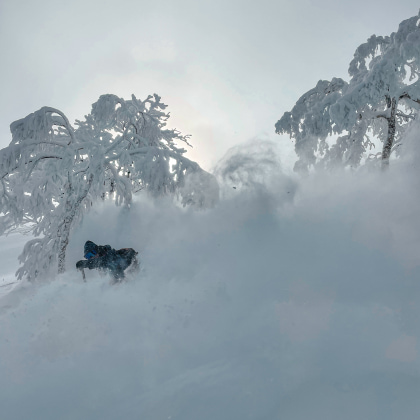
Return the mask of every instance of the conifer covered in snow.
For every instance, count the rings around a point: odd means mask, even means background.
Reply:
[[[199,165],[183,156],[186,151],[176,143],[188,144],[188,138],[175,130],[165,128],[169,115],[164,112],[166,105],[161,102],[158,95],[149,96],[143,102],[133,95],[131,100],[125,100],[113,95],[103,95],[92,107],[92,111],[73,127],[62,112],[53,108],[45,107],[11,124],[12,140],[9,146],[0,151],[0,234],[6,233],[22,225],[29,225],[35,238],[27,242],[19,258],[22,265],[17,272],[17,277],[31,279],[45,273],[57,263],[59,273],[64,272],[67,247],[72,229],[77,226],[83,215],[97,200],[111,198],[118,204],[130,205],[134,192],[144,189],[155,195],[174,193],[183,187],[186,175],[204,172]],[[190,189],[184,202],[194,203],[194,192]]]
[[[322,163],[328,166],[340,165],[356,167],[360,164],[364,154],[374,146],[374,139],[379,139],[383,143],[382,151],[379,155],[383,167],[388,166],[391,153],[400,145],[401,138],[407,124],[414,119],[420,104],[420,82],[419,78],[420,66],[420,20],[418,15],[401,22],[397,32],[385,37],[371,36],[367,42],[358,47],[349,66],[350,82],[335,78],[330,81],[319,81],[317,85],[302,96],[290,112],[286,112],[275,126],[277,134],[286,134],[295,139],[295,149],[299,158],[295,165],[295,170],[307,170],[310,166]],[[328,144],[332,139],[333,145]]]

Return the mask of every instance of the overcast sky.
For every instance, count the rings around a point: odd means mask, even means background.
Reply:
[[[209,170],[229,147],[258,136],[282,141],[280,137],[274,134],[274,124],[285,111],[289,110],[300,96],[320,79],[335,77],[347,78],[347,68],[356,48],[371,35],[387,35],[397,30],[399,22],[418,13],[419,3],[415,0],[396,1],[392,0],[277,0],[242,1],[238,0],[162,0],[153,2],[141,0],[91,0],[59,2],[50,0],[0,0],[1,99],[0,126],[0,147],[5,147],[10,141],[9,124],[46,105],[60,109],[73,121],[84,116],[101,94],[112,93],[128,99],[133,92],[140,99],[157,92],[169,106],[173,126],[191,135],[194,148],[188,155]],[[290,141],[283,140],[285,145],[284,160],[290,152]]]

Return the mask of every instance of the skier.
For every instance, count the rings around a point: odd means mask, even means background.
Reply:
[[[138,268],[138,261],[136,255],[138,254],[133,248],[128,248],[117,250],[114,249],[109,245],[100,246],[91,241],[87,241],[84,246],[84,258],[87,260],[81,260],[76,263],[76,268],[82,270],[85,268],[109,271],[113,277],[115,283],[122,281],[125,277],[124,271],[131,265],[133,269]]]

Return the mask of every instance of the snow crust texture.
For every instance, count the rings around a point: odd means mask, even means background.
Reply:
[[[126,283],[115,287],[90,270],[85,284],[74,268],[54,280],[38,286],[23,284],[0,299],[0,395],[1,419],[14,420],[34,419],[145,420],[178,419],[187,420],[280,419],[297,420],[414,418],[420,411],[419,305],[420,293],[420,231],[419,168],[413,152],[410,159],[401,159],[385,173],[337,172],[300,179],[279,175],[274,182],[259,178],[256,184],[248,179],[224,198],[215,209],[198,212],[174,206],[169,200],[140,197],[127,212],[110,205],[90,212],[69,244],[68,264],[71,268],[81,256],[84,240],[120,247],[132,247],[140,252],[141,272]],[[407,147],[415,147],[418,130],[406,142]],[[230,155],[226,161],[231,167],[238,162]],[[222,175],[230,171],[218,167]]]

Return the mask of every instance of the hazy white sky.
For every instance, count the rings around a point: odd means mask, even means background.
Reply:
[[[0,147],[5,147],[10,141],[9,124],[46,104],[61,109],[73,121],[89,112],[91,104],[102,94],[111,92],[127,99],[133,93],[140,98],[157,92],[169,106],[173,125],[184,133],[191,133],[194,148],[188,155],[209,170],[230,146],[258,136],[282,141],[274,132],[274,124],[281,115],[292,107],[299,96],[321,79],[347,76],[347,68],[355,49],[372,34],[387,35],[396,30],[402,20],[417,14],[419,5],[417,0],[342,0],[338,2],[334,0],[261,0],[252,2],[236,0],[164,0],[152,2],[141,0],[91,0],[60,2],[49,0],[0,0],[0,51],[2,59],[0,74],[2,96],[0,118]],[[290,149],[290,141],[283,140],[285,145],[285,160]]]

